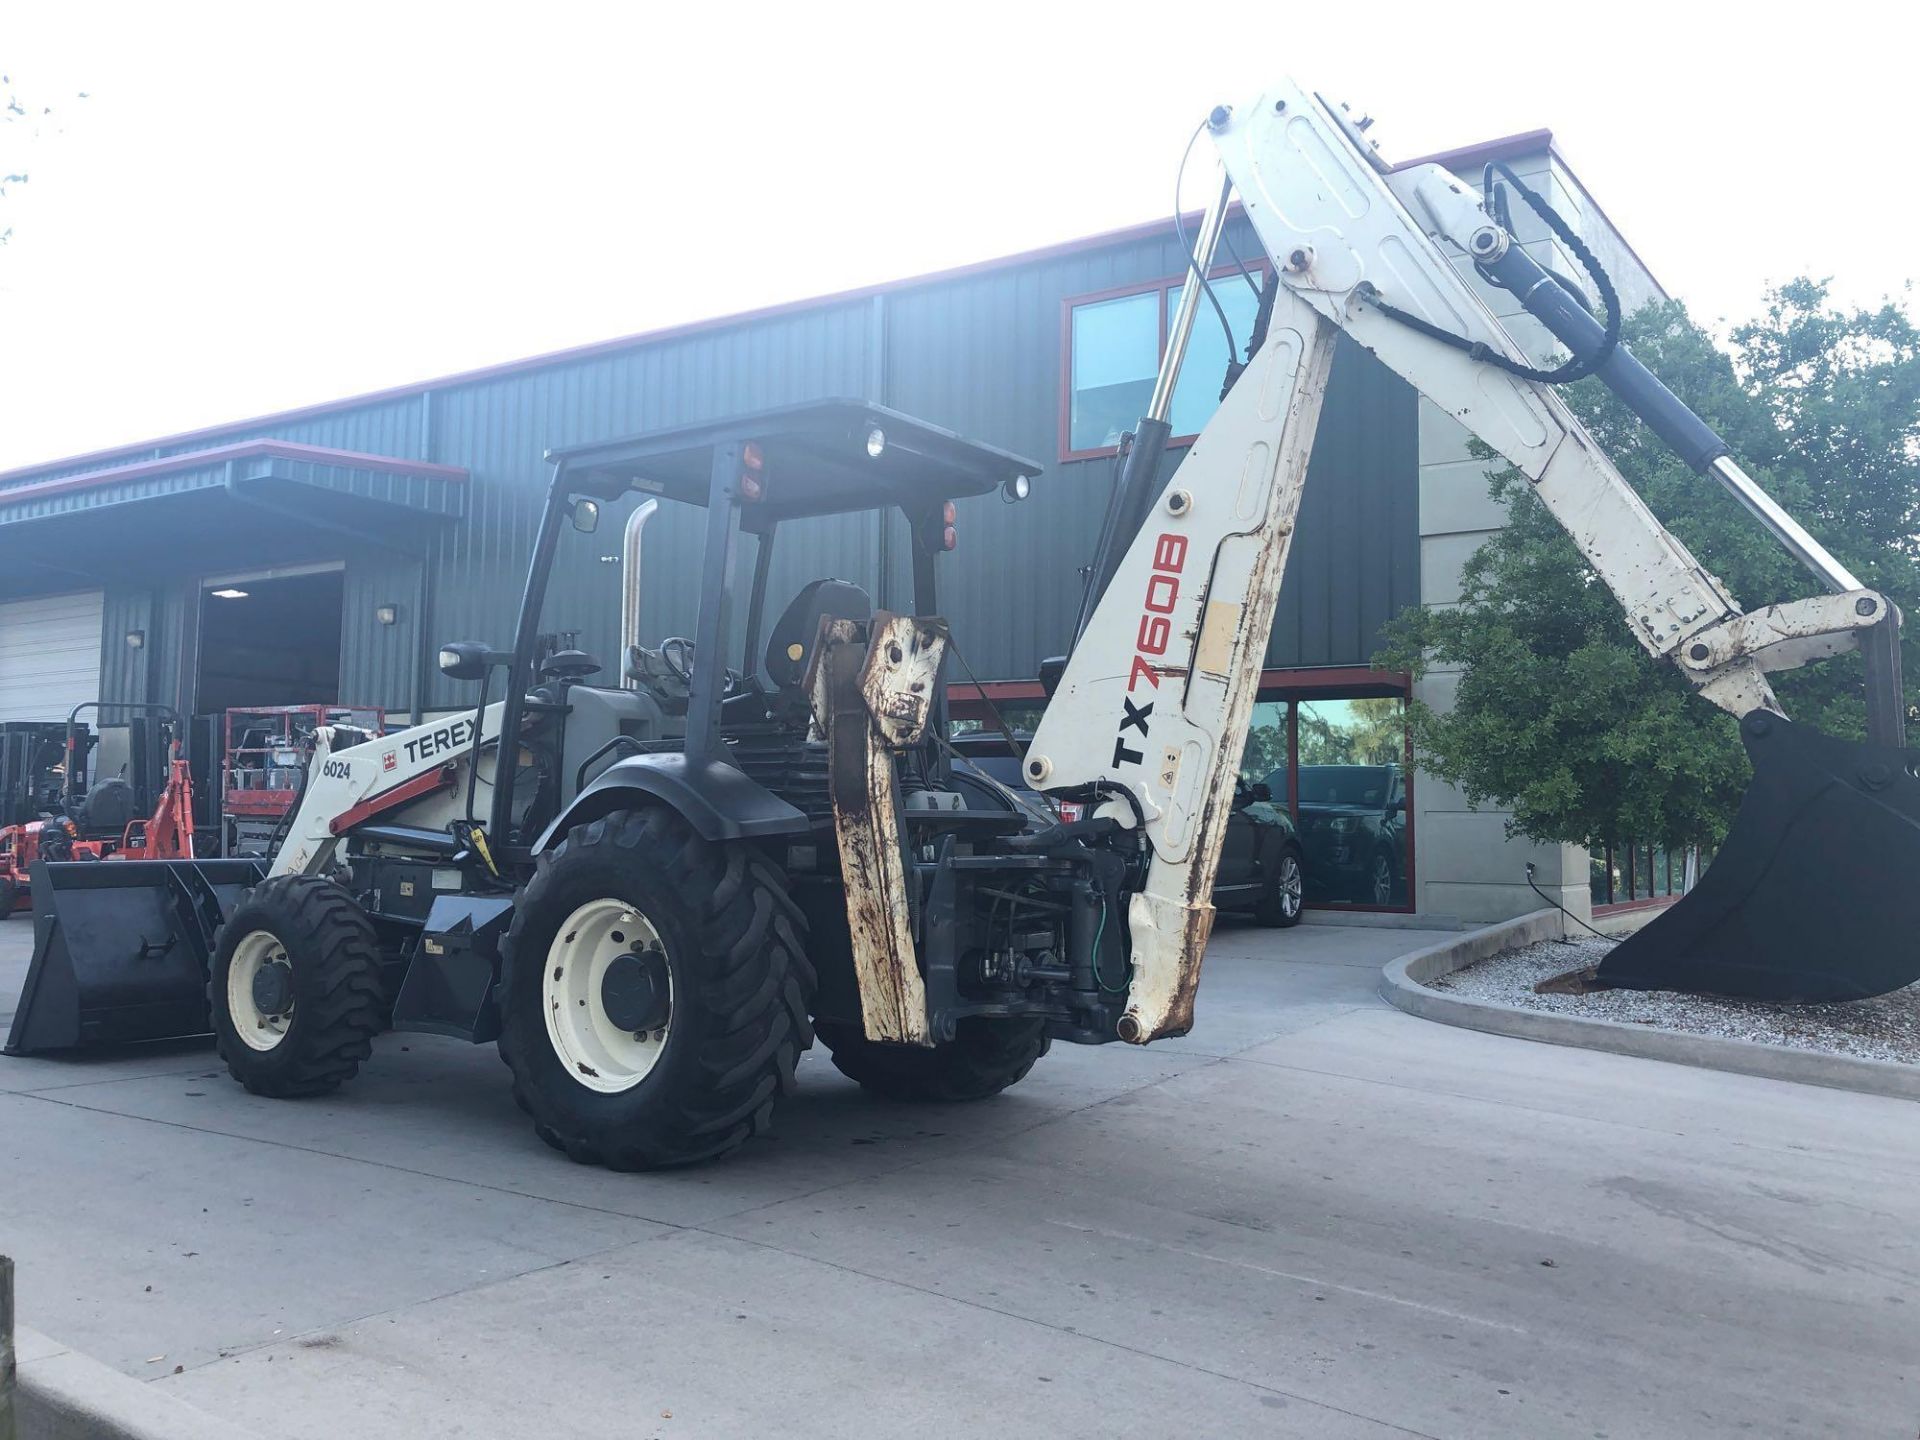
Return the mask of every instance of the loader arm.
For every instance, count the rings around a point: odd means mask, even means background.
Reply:
[[[1114,502],[1130,523],[1092,568],[1097,597],[1028,751],[1027,777],[1038,789],[1097,797],[1100,814],[1144,831],[1148,877],[1128,903],[1133,970],[1120,1037],[1138,1043],[1187,1030],[1213,909],[1209,899],[1336,338],[1343,331],[1520,470],[1620,603],[1641,646],[1674,660],[1703,697],[1738,717],[1780,715],[1766,673],[1861,645],[1868,634],[1878,739],[1899,746],[1898,612],[1855,579],[1736,468],[1715,435],[1579,309],[1487,213],[1472,188],[1435,164],[1388,172],[1357,128],[1313,94],[1284,83],[1242,111],[1216,110],[1209,123],[1225,177],[1200,231],[1206,249],[1236,193],[1280,278],[1265,341],[1161,492],[1149,474],[1121,478],[1144,489]],[[1696,468],[1726,485],[1812,569],[1831,593],[1749,614],[1657,519],[1600,450],[1450,257],[1473,257],[1576,354],[1596,360],[1595,372]],[[1171,394],[1191,316],[1174,321],[1155,397]],[[1142,436],[1164,435],[1165,409],[1142,420]]]
[[[298,807],[270,864],[269,875],[326,874],[346,829],[407,806],[411,822],[439,829],[454,811],[422,820],[419,802],[443,790],[450,797],[462,792],[476,737],[475,716],[464,714],[426,723],[333,752],[330,729],[319,730]],[[503,706],[497,701],[484,709],[480,736],[498,736]]]

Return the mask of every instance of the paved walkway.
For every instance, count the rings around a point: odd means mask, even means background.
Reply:
[[[985,1106],[918,1109],[877,1104],[812,1056],[776,1138],[717,1166],[662,1176],[616,1176],[567,1164],[531,1136],[493,1051],[415,1035],[383,1037],[367,1074],[333,1098],[296,1104],[249,1098],[195,1045],[92,1060],[0,1060],[0,1248],[18,1257],[21,1321],[265,1436],[1093,1436],[1512,1437],[1913,1436],[1920,1419],[1920,1118],[1914,1104],[1484,1036],[1405,1017],[1372,996],[1379,965],[1433,934],[1307,925],[1290,933],[1222,927],[1209,962],[1194,1036],[1148,1049],[1059,1047],[1020,1088]],[[0,926],[0,1028],[24,970],[28,926]]]

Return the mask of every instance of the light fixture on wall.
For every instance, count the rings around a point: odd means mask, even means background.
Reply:
[[[245,589],[229,586],[209,592],[215,597],[229,600],[247,598],[249,593]]]
[[[146,638],[144,630],[134,629],[125,632],[125,642],[130,649],[140,649],[144,647]]]
[[[392,626],[396,624],[398,619],[398,606],[391,604],[385,604],[375,607],[375,617],[378,623],[383,626]]]

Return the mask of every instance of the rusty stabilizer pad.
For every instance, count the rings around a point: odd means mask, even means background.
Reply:
[[[1757,710],[1744,718],[1740,729],[1755,772],[1727,839],[1691,893],[1608,953],[1591,975],[1592,988],[1675,991],[1776,1002],[1812,1003],[1864,999],[1904,987],[1920,976],[1920,752],[1842,740]]]

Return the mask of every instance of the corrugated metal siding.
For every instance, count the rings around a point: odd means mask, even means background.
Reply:
[[[197,584],[190,577],[157,585],[141,584],[111,585],[106,588],[102,629],[101,697],[102,701],[153,701],[184,709],[191,698],[183,681],[183,653],[197,624]],[[125,643],[128,631],[143,630],[146,644],[136,650]]]
[[[1269,644],[1267,664],[1272,667],[1365,664],[1377,648],[1379,628],[1419,596],[1417,394],[1359,346],[1343,337],[1339,342]]]
[[[421,632],[421,579],[425,558],[372,550],[351,557],[346,564],[342,589],[341,704],[383,706],[404,720],[411,714],[428,638]],[[395,608],[397,622],[390,627],[377,623],[376,610],[388,604]]]
[[[106,701],[145,701],[152,694],[152,666],[160,636],[156,634],[154,596],[146,587],[109,587],[105,590],[101,644],[101,700]],[[138,650],[128,646],[125,637],[134,630],[144,633],[146,644]]]
[[[686,336],[644,348],[466,385],[442,394],[436,411],[436,462],[464,467],[470,472],[467,517],[437,543],[428,635],[431,644],[458,637],[508,642],[548,473],[542,451],[818,398],[864,393],[868,326],[866,306],[853,302],[749,326]],[[544,629],[578,629],[581,645],[615,668],[618,631],[619,570],[599,557],[618,555],[628,505],[610,506],[594,536],[566,534],[543,615]],[[648,635],[691,634],[699,584],[701,511],[665,504],[649,527],[642,583]],[[872,521],[844,516],[801,526],[782,537],[776,554],[804,575],[769,587],[774,598],[790,592],[808,575],[854,571],[872,545]],[[470,690],[434,675],[427,704],[434,709],[470,699]]]
[[[197,578],[189,575],[156,587],[153,592],[153,626],[149,633],[149,646],[153,651],[151,682],[155,689],[149,698],[171,705],[182,714],[190,713],[193,702],[193,676],[188,672],[192,656],[197,653],[199,619],[200,589]]]
[[[544,450],[837,394],[870,398],[1039,460],[1048,467],[1025,506],[985,497],[962,504],[959,553],[942,567],[943,602],[967,658],[982,678],[1026,677],[1064,645],[1112,475],[1109,459],[1058,463],[1063,303],[1068,297],[1180,275],[1186,260],[1170,236],[1057,255],[502,375],[305,419],[249,427],[150,453],[156,456],[260,437],[465,467],[464,517],[419,540],[431,581],[421,604],[413,559],[340,540],[348,567],[341,696],[406,712],[423,659],[444,639],[509,640],[546,478]],[[1275,666],[1365,662],[1379,623],[1418,594],[1414,402],[1410,391],[1350,345],[1338,359],[1268,659]],[[892,559],[875,601],[908,605],[906,527],[858,516],[808,521],[781,534],[768,595],[770,619],[805,579],[832,573],[873,585],[884,546]],[[578,630],[581,644],[616,668],[619,535],[628,507],[610,506],[596,535],[566,535],[542,626]],[[172,587],[112,593],[103,645],[111,687],[141,685],[139,660],[113,650],[128,627],[148,629],[147,683],[162,700],[179,696],[198,591],[192,578]],[[666,505],[649,528],[643,588],[649,638],[691,633],[700,580],[699,513]],[[421,705],[437,710],[469,701],[472,687],[442,681],[429,665]],[[381,632],[372,609],[387,602],[400,607],[403,623]],[[106,467],[98,464],[51,468],[18,483]],[[1243,255],[1256,250],[1243,224],[1234,236]],[[394,476],[393,499],[407,500],[409,482]],[[247,555],[234,563],[275,563],[275,555]]]
[[[93,510],[196,491],[219,489],[226,481],[225,464],[216,463],[200,469],[139,477],[91,488],[81,488],[9,501],[7,490],[0,490],[0,525],[19,523],[51,515]]]
[[[959,562],[944,572],[942,605],[981,679],[1031,677],[1040,659],[1065,649],[1082,590],[1078,570],[1090,558],[1113,476],[1111,459],[1059,462],[1063,304],[1072,297],[1179,275],[1185,258],[1170,235],[1166,242],[1085,253],[909,291],[889,300],[887,404],[1049,463],[1027,503],[1011,507],[990,496],[962,505]],[[1381,622],[1418,596],[1416,415],[1413,392],[1364,351],[1344,342],[1337,356],[1268,655],[1269,666],[1366,663]],[[1243,227],[1233,238],[1242,255],[1256,253],[1257,244]]]

